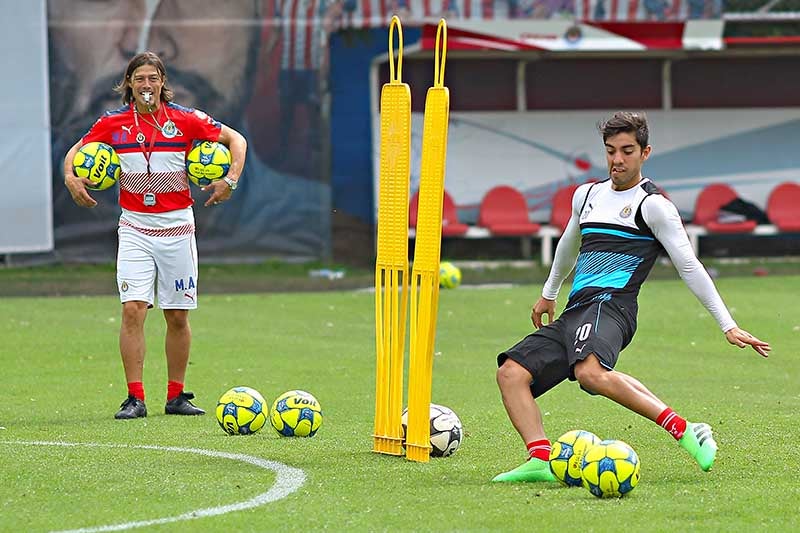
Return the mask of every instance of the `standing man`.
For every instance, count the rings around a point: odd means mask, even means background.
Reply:
[[[202,188],[210,194],[205,207],[227,201],[236,188],[245,161],[247,142],[241,134],[200,111],[175,104],[164,64],[159,56],[151,52],[143,52],[134,56],[128,64],[123,78],[114,89],[121,94],[123,106],[101,116],[84,136],[69,149],[64,160],[65,184],[77,206],[93,208],[98,204],[85,190],[90,180],[74,176],[72,159],[83,144],[98,141],[113,145],[120,158],[120,205],[122,209],[118,229],[117,280],[122,306],[120,349],[129,394],[114,417],[118,419],[145,417],[147,413],[142,379],[145,350],[144,324],[148,308],[153,306],[156,292],[167,326],[165,345],[168,371],[166,414],[201,415],[205,412],[191,403],[194,394],[183,391],[191,341],[188,312],[197,307],[198,272],[192,199],[185,171],[185,155],[195,140],[217,141],[228,146],[233,158],[227,177]]]
[[[537,330],[498,356],[497,380],[508,416],[528,448],[530,459],[516,469],[495,476],[494,482],[554,481],[549,465],[550,443],[545,435],[541,414],[535,399],[566,379],[576,380],[586,392],[604,396],[664,427],[706,472],[712,467],[717,449],[709,424],[688,422],[634,378],[614,370],[620,351],[630,343],[636,330],[639,290],[663,246],[685,283],[716,320],[728,342],[742,348],[749,345],[761,356],[767,357],[771,346],[738,327],[725,306],[712,281],[693,251],[676,208],[640,170],[651,153],[646,117],[642,113],[619,112],[598,126],[604,142],[610,178],[602,182],[584,184],[577,189],[573,197],[571,218],[558,244],[553,264],[540,298],[532,308],[531,319]],[[558,291],[574,266],[575,274],[566,308],[557,320],[553,321]],[[548,324],[543,324],[542,315],[548,315]]]

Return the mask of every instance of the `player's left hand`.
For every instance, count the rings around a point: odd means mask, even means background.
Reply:
[[[218,179],[205,186],[200,190],[205,191],[210,191],[211,195],[205,203],[204,205],[207,207],[218,204],[229,199],[232,195],[232,191],[226,182],[222,179]]]
[[[749,345],[760,355],[766,358],[771,350],[771,346],[768,342],[762,341],[752,335],[746,331],[736,327],[725,332],[725,335],[728,342],[741,348],[744,348]]]

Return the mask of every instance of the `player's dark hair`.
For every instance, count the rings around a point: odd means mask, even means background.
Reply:
[[[158,55],[149,51],[145,51],[134,56],[129,62],[122,80],[114,87],[114,91],[120,93],[123,105],[130,103],[134,100],[131,84],[133,74],[136,69],[144,65],[150,65],[156,68],[163,81],[163,86],[160,95],[160,100],[164,102],[171,102],[175,94],[168,83],[165,65]]]
[[[648,146],[649,136],[649,132],[647,118],[644,112],[638,112],[620,111],[615,113],[608,119],[597,124],[598,129],[602,136],[604,143],[609,138],[622,133],[633,133],[638,144],[643,149]]]

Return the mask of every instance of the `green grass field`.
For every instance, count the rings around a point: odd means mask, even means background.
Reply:
[[[196,392],[199,405],[211,412],[220,394],[236,384],[256,387],[269,401],[292,387],[309,390],[321,401],[325,417],[318,435],[310,439],[285,439],[268,427],[254,436],[226,436],[211,414],[193,419],[163,416],[166,387],[162,314],[154,309],[147,321],[148,349],[145,373],[149,418],[117,422],[112,416],[126,394],[117,345],[119,306],[117,297],[5,298],[0,305],[0,335],[3,366],[0,399],[0,531],[107,530],[153,520],[147,531],[267,531],[290,530],[370,531],[796,531],[800,527],[797,446],[800,439],[800,277],[721,278],[719,288],[741,326],[774,345],[770,359],[728,345],[713,320],[679,280],[647,282],[640,298],[640,327],[632,346],[622,354],[618,368],[636,376],[686,418],[712,423],[721,448],[713,471],[704,474],[662,429],[603,398],[589,397],[573,383],[563,383],[540,400],[551,440],[576,427],[626,441],[637,450],[643,465],[640,485],[622,500],[598,500],[584,490],[547,485],[495,485],[488,480],[525,460],[524,447],[505,416],[494,379],[495,356],[530,331],[529,313],[540,286],[441,292],[432,399],[454,409],[463,421],[467,436],[455,455],[422,465],[370,453],[374,402],[374,295],[367,292],[282,293],[201,296],[200,308],[192,314],[194,341],[186,389]],[[221,455],[241,454],[299,469],[306,475],[299,489],[283,497],[278,486],[261,506],[236,511],[236,505],[268,492],[283,474]],[[209,516],[194,511],[222,506],[233,512]],[[166,447],[201,450],[193,453]]]

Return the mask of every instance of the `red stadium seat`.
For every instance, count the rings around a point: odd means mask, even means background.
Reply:
[[[417,190],[412,196],[410,201],[409,210],[409,227],[416,228],[417,224],[419,199],[418,197],[419,193]]]
[[[522,236],[535,235],[541,225],[530,222],[527,203],[522,193],[510,186],[497,186],[488,191],[481,202],[479,209],[478,225],[487,228],[493,234],[499,236]]]
[[[442,236],[460,236],[465,234],[468,229],[468,225],[459,222],[456,206],[452,198],[445,189],[443,197]]]
[[[563,232],[572,214],[572,200],[575,192],[579,186],[578,184],[570,184],[557,190],[552,199],[552,205],[549,223],[552,226]]]
[[[767,206],[767,215],[769,219],[780,231],[789,232],[800,232],[800,195],[800,185],[792,182],[784,182],[773,189],[768,199]]]
[[[721,207],[737,198],[737,194],[733,188],[725,184],[716,183],[706,186],[700,193],[696,201],[694,217],[692,223],[701,226],[714,233],[743,233],[752,232],[758,224],[755,220],[749,220],[727,223],[718,221],[719,212]]]
[[[468,225],[459,222],[456,205],[446,189],[443,193],[442,233],[443,237],[460,236],[465,234],[469,228]],[[416,229],[419,205],[418,191],[412,196],[409,207],[409,226]]]

